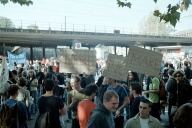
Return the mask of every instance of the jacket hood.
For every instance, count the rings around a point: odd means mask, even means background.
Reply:
[[[104,113],[108,115],[112,114],[111,113],[110,111],[106,109],[104,105],[101,103],[99,103],[98,107],[97,105],[94,111],[99,111]]]

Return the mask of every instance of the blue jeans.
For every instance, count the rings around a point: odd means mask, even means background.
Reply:
[[[37,90],[32,91],[30,92],[32,97],[33,99],[34,97],[34,102],[31,106],[32,110],[32,113],[36,113],[38,110],[37,102],[38,98],[38,94]]]

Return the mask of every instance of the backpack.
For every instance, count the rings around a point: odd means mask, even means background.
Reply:
[[[19,117],[18,107],[18,103],[14,103],[16,104],[11,108],[10,108],[5,104],[2,105],[2,109],[0,115],[0,128],[19,128],[19,120],[18,115]]]
[[[159,100],[167,100],[167,96],[166,98],[167,95],[167,92],[166,92],[163,80],[161,80],[159,79],[160,84],[159,85]]]
[[[54,111],[54,107],[53,106],[56,106],[56,99],[54,96],[51,101],[52,105],[54,105],[50,108],[45,107],[45,110],[47,110],[46,112],[38,115],[36,120],[35,123],[35,128],[60,128],[60,124],[56,124],[55,121],[56,119]]]
[[[53,128],[54,126],[53,119],[52,118],[54,117],[53,112],[54,111],[50,110],[49,111],[42,114],[39,114],[36,120],[35,124],[35,128]]]

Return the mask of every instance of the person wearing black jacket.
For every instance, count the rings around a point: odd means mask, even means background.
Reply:
[[[115,91],[111,90],[109,90],[104,93],[103,102],[103,104],[101,103],[96,107],[91,116],[89,119],[87,126],[87,128],[115,128],[115,124],[112,116],[112,112],[115,112],[117,108],[119,103],[119,99],[118,95]]]
[[[168,112],[170,127],[171,128],[173,127],[172,116],[171,110],[172,106],[176,106],[179,107],[185,103],[189,102],[189,101],[192,97],[191,98],[191,94],[190,90],[191,86],[187,78],[184,77],[184,72],[182,70],[178,70],[174,71],[174,73],[173,74],[172,70],[169,70],[168,72],[170,77],[166,84],[166,90],[168,93],[168,101],[169,105],[168,108]],[[171,75],[172,72],[172,77]]]

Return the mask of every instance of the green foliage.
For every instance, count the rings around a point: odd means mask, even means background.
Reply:
[[[164,20],[166,23],[171,22],[169,23],[175,27],[177,22],[180,20],[180,12],[178,12],[179,6],[178,5],[174,6],[173,7],[170,3],[167,8],[168,8],[167,13],[160,13],[159,10],[155,10],[153,14],[155,15],[153,16],[156,16],[160,18],[160,21]]]
[[[23,5],[27,5],[28,6],[33,4],[34,3],[30,0],[0,0],[0,3],[4,5],[8,3],[9,1],[14,3],[17,4],[17,3],[21,5],[22,6]]]
[[[151,12],[148,17],[142,19],[140,23],[140,34],[149,35],[165,36],[171,35],[172,32],[174,32],[173,25],[172,27],[169,23],[165,23],[165,22],[163,19],[160,23],[160,18],[153,15],[153,13]]]
[[[122,2],[121,0],[117,0],[117,5],[118,3],[119,7],[127,7],[131,8],[131,5],[133,5],[129,2]]]
[[[5,17],[0,17],[0,28],[13,28],[14,26],[13,22],[9,19]]]
[[[177,4],[173,6],[170,4],[166,7],[168,8],[166,13],[161,13],[159,10],[155,10],[153,14],[155,15],[153,16],[159,17],[160,22],[161,21],[163,20],[167,23],[169,22],[171,25],[175,27],[177,23],[180,20],[180,16],[181,12],[180,14],[179,9],[182,10],[180,11],[187,10],[190,4],[191,4],[191,0],[182,0],[182,3],[178,4]],[[122,7],[126,7],[126,6],[130,8],[131,7],[131,3],[129,2],[123,2],[119,0],[117,0],[117,4]],[[154,0],[155,4],[157,1],[158,0]],[[129,3],[130,6],[126,5]]]

